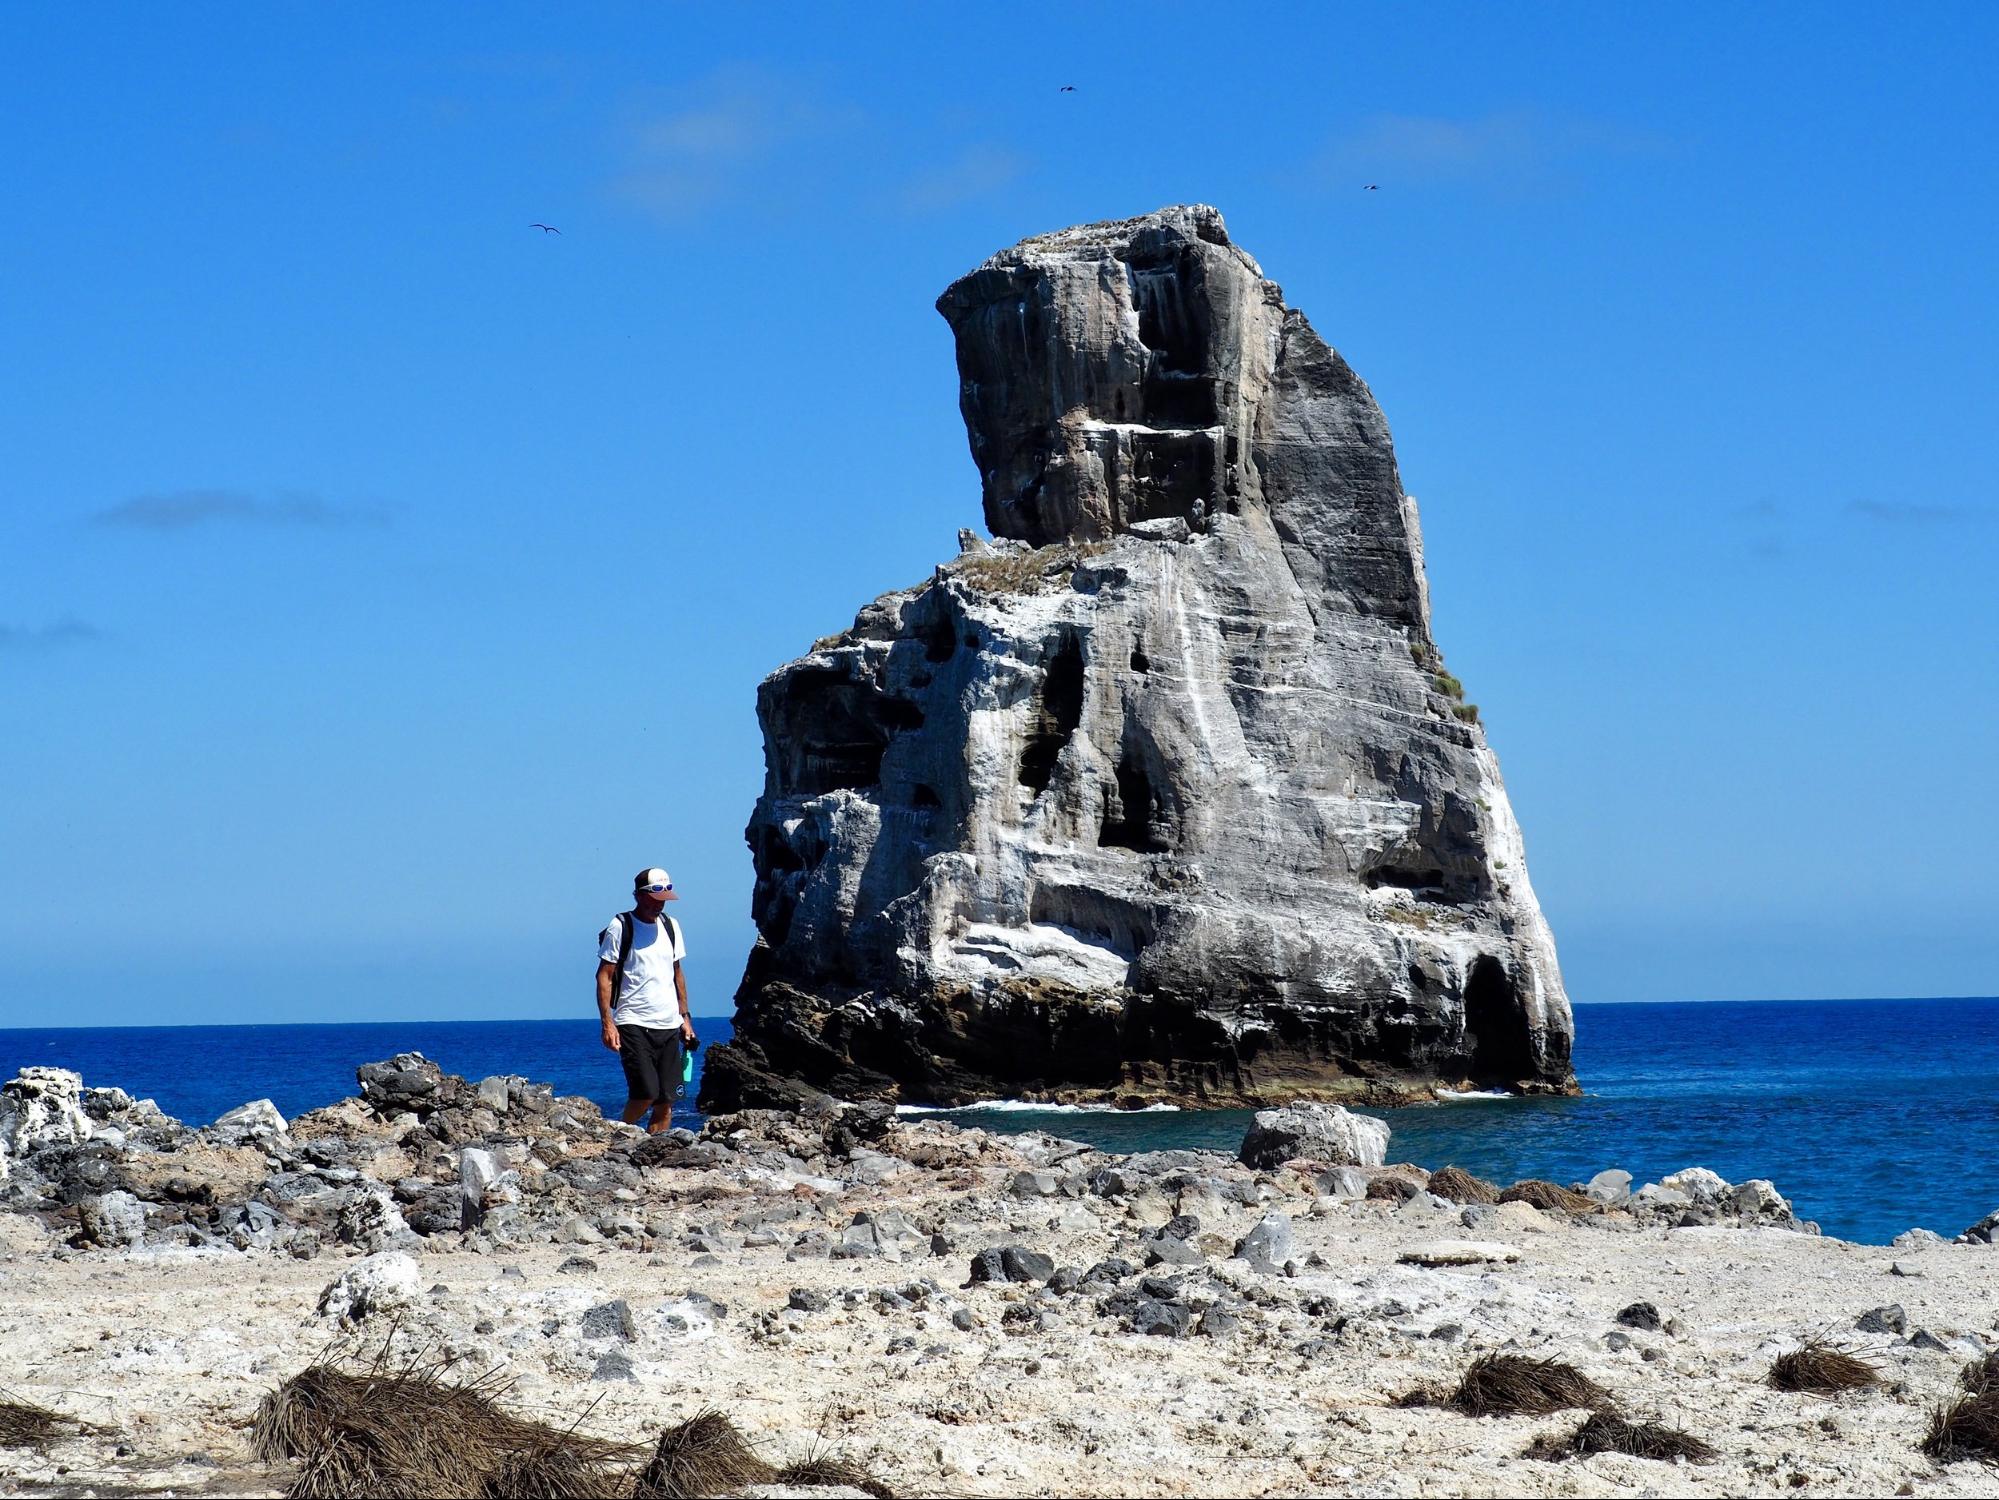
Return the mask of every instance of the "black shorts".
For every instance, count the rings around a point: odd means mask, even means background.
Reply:
[[[619,1055],[627,1082],[629,1100],[672,1100],[682,1085],[682,1038],[679,1030],[620,1024],[617,1029],[620,1040]]]

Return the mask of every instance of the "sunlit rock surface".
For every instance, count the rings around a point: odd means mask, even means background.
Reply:
[[[937,304],[956,335],[962,401],[991,533],[917,587],[886,595],[759,687],[767,781],[749,826],[759,938],[738,996],[737,1041],[710,1060],[702,1102],[712,1108],[794,1102],[805,1089],[942,1104],[990,1097],[1225,1104],[1407,1096],[1446,1085],[1569,1090],[1571,1014],[1495,758],[1432,640],[1418,519],[1373,395],[1203,206],[1024,240],[950,286]]]

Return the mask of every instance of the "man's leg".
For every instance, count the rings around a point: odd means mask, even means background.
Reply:
[[[662,1089],[656,1056],[657,1048],[654,1032],[649,1028],[625,1025],[619,1027],[621,1045],[619,1058],[627,1084],[628,1098],[621,1117],[625,1123],[636,1125],[656,1103]]]

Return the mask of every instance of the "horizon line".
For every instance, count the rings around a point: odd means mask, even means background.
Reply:
[[[0,1026],[0,1033],[185,1029],[272,1029],[290,1027],[339,1027],[417,1025],[478,1025],[567,1022],[595,1025],[596,1016],[559,1015],[555,1016],[501,1016],[445,1018],[400,1018],[342,1021],[231,1022],[227,1021],[136,1024],[99,1024],[56,1026]],[[1700,999],[1624,1001],[1571,1001],[1571,1009],[1737,1004],[1752,1005],[1893,1004],[1952,1003],[1999,1000],[1999,995],[1778,997],[1747,999],[1704,998]],[[690,1018],[696,1022],[722,1020],[733,1023],[734,1012],[698,1014]]]

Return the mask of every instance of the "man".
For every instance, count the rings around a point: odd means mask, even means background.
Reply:
[[[670,1127],[671,1105],[681,1083],[683,1047],[695,1041],[681,961],[686,951],[678,923],[663,915],[664,903],[678,899],[665,869],[649,867],[634,878],[634,909],[613,918],[600,934],[597,994],[604,1046],[619,1054],[629,1089],[622,1120],[635,1125],[651,1110],[649,1133],[661,1133]]]

